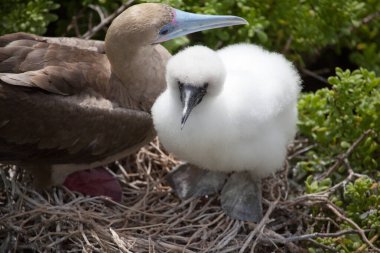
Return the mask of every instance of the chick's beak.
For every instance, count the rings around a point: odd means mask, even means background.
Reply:
[[[184,85],[182,89],[180,91],[180,96],[183,107],[183,109],[181,121],[181,128],[182,130],[191,112],[194,108],[197,105],[201,102],[204,95],[205,95],[205,91],[204,88],[190,85]]]

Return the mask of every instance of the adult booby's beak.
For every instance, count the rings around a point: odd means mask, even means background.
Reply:
[[[183,107],[183,109],[181,121],[181,129],[182,129],[186,122],[193,108],[201,102],[203,97],[206,93],[207,91],[205,87],[199,87],[191,85],[184,85],[180,91],[181,100]]]
[[[195,14],[179,10],[172,8],[173,16],[174,16],[172,21],[161,28],[158,37],[154,43],[160,43],[178,37],[192,33],[205,30],[230,26],[249,24],[245,19],[235,16],[213,15]]]

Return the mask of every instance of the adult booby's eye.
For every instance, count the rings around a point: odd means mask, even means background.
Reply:
[[[169,31],[169,29],[168,28],[164,28],[164,29],[160,31],[160,35],[166,35]]]
[[[173,25],[172,24],[168,24],[164,26],[163,26],[159,32],[159,35],[163,36],[166,35],[174,29]]]

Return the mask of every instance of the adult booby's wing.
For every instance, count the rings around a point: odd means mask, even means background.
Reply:
[[[0,114],[0,161],[24,165],[33,164],[44,164],[48,165],[72,163],[77,164],[93,163],[121,153],[125,155],[132,152],[150,140],[154,133],[150,116],[147,112],[127,108],[120,106],[119,101],[113,101],[112,91],[123,89],[120,81],[111,74],[110,65],[106,56],[102,51],[102,43],[89,42],[90,47],[86,49],[86,43],[82,40],[63,40],[55,39],[49,42],[46,38],[25,34],[14,34],[0,37]]]

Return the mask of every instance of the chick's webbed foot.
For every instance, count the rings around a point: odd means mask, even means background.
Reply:
[[[186,163],[178,166],[175,170],[168,174],[167,178],[166,178],[169,184],[181,199],[186,199],[192,197],[197,197],[214,194],[220,191],[224,184],[227,177],[226,173],[202,169],[188,163]]]
[[[227,182],[224,186],[221,193],[221,202],[222,208],[226,213],[228,215],[233,218],[245,221],[258,222],[262,219],[262,205],[261,180],[254,180],[248,172],[237,172],[232,174],[229,178]]]

